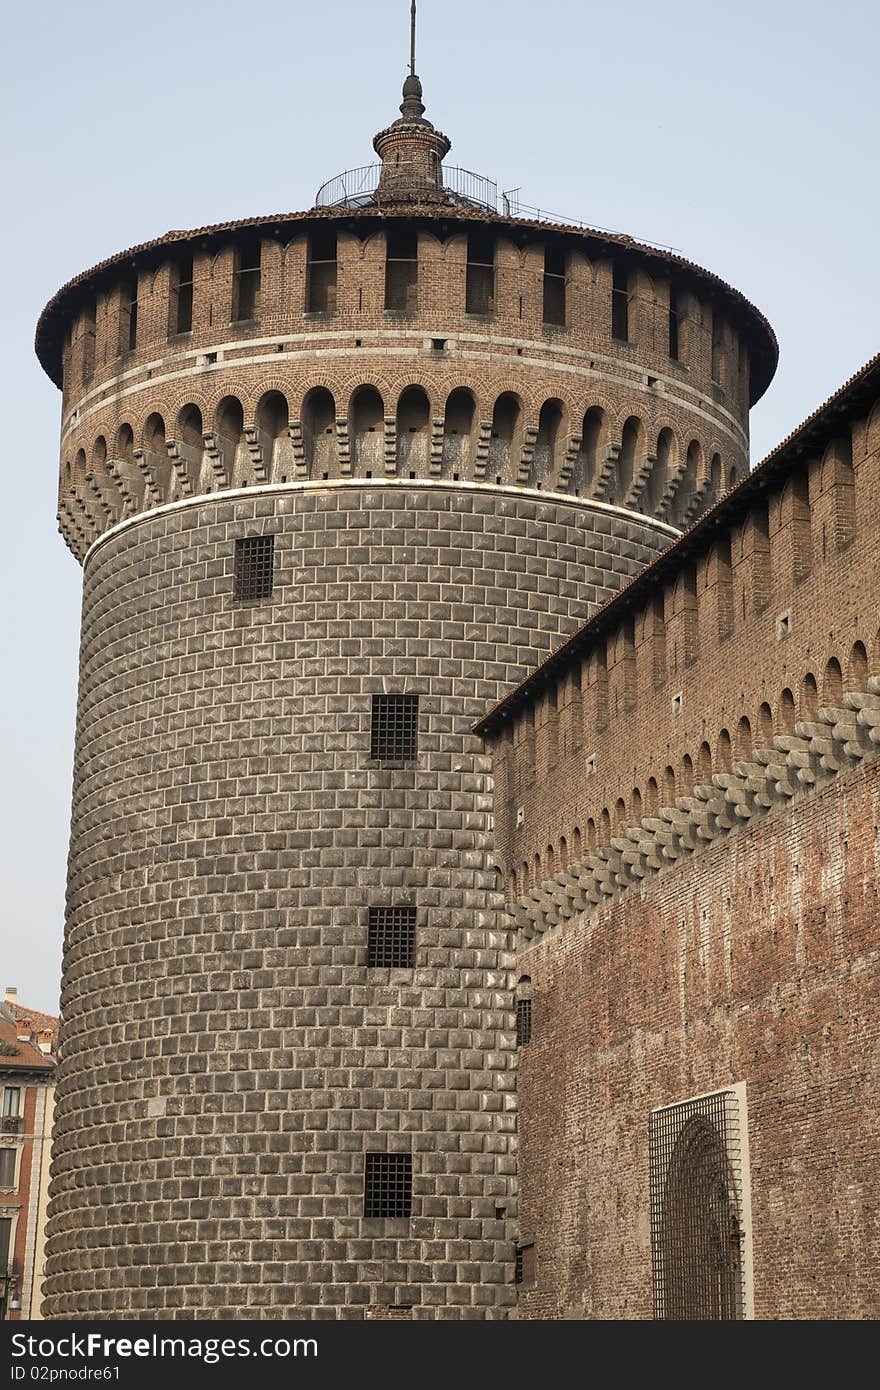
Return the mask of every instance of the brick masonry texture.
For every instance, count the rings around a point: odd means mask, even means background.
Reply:
[[[536,1282],[520,1296],[521,1317],[652,1318],[647,1117],[653,1108],[742,1082],[747,1082],[756,1318],[875,1318],[880,1308],[880,1226],[877,1207],[880,1137],[876,1101],[880,1031],[880,978],[877,941],[880,786],[877,763],[845,777],[798,805],[728,839],[590,917],[579,916],[520,955],[518,969],[532,979],[533,1033],[519,1064],[521,1231],[536,1242]]]
[[[877,1205],[880,1141],[876,1103],[880,979],[877,929],[880,852],[880,650],[877,537],[880,526],[880,359],[874,359],[746,481],[481,722],[495,754],[497,850],[519,934],[518,989],[531,1000],[532,1033],[519,1067],[521,1239],[535,1245],[536,1276],[519,1303],[523,1317],[643,1318],[652,1316],[648,1122],[651,1110],[745,1082],[748,1108],[755,1316],[769,1318],[876,1318],[880,1305]]]
[[[353,1317],[409,1308],[419,1318],[498,1318],[512,1309],[516,1221],[513,954],[493,853],[491,764],[471,730],[475,718],[668,540],[650,520],[509,491],[348,481],[197,499],[134,518],[98,543],[86,563],[59,1081],[48,1250],[48,1317]],[[420,745],[416,764],[382,768],[369,763],[371,695],[399,691],[420,694]],[[415,1194],[411,1221],[376,1221],[361,1217],[365,1151],[412,1152]],[[366,970],[368,905],[417,905],[416,970]],[[232,604],[234,540],[275,534],[275,591],[265,604]]]

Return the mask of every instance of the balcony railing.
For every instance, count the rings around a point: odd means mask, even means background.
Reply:
[[[5,1115],[0,1117],[0,1132],[8,1134],[21,1132],[23,1125],[23,1116],[19,1115]]]
[[[366,206],[377,200],[383,164],[378,163],[345,171],[323,185],[316,194],[316,207],[344,206],[354,208]],[[490,211],[498,211],[499,198],[497,185],[491,180],[463,168],[442,166],[442,190],[450,196],[450,201],[459,201]],[[394,166],[395,192],[388,197],[399,198],[400,176],[406,166]],[[424,178],[424,165],[414,165],[420,183]]]
[[[442,170],[442,189],[453,203],[462,203],[514,219],[551,223],[618,237],[623,240],[681,254],[678,248],[641,237],[635,238],[611,229],[526,204],[519,197],[519,188],[500,193],[496,182],[463,168],[443,165]],[[316,207],[348,207],[354,210],[380,202],[379,186],[383,165],[376,163],[345,171],[322,185],[316,196]],[[388,194],[389,202],[400,199],[399,173],[406,166],[394,166],[394,183]],[[424,165],[417,166],[418,182],[424,180]]]

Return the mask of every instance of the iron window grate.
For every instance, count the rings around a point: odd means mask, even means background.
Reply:
[[[739,1105],[735,1092],[730,1089],[652,1112],[649,1127],[652,1259],[655,1318],[663,1320],[733,1320],[743,1318],[744,1290],[742,1192],[742,1147]]]
[[[371,759],[386,761],[406,761],[414,759],[417,753],[417,738],[419,697],[415,695],[374,695],[372,701],[371,738]]]
[[[415,940],[416,910],[414,906],[395,906],[391,907],[370,907],[368,919],[368,968],[395,968],[408,969],[413,968],[415,961]]]
[[[410,1154],[366,1153],[365,1158],[364,1218],[410,1218],[412,1206],[412,1158]]]
[[[236,539],[234,563],[234,600],[240,602],[262,600],[271,597],[273,590],[274,554],[274,535]]]
[[[530,1043],[532,1032],[532,1001],[528,999],[517,999],[516,1004],[516,1042],[518,1048]]]

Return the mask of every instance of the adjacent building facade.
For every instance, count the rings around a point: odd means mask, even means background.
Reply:
[[[628,594],[715,520],[722,497],[748,490],[748,411],[775,371],[776,339],[758,311],[717,277],[670,253],[617,236],[500,213],[491,183],[444,163],[451,144],[425,117],[420,82],[408,77],[400,117],[374,140],[381,164],[332,179],[309,212],[175,233],[122,254],[71,281],[44,310],[36,338],[41,362],[63,391],[58,526],[84,568],[84,605],[63,994],[64,1033],[48,1244],[47,1315],[120,1317],[497,1318],[519,1315],[644,1315],[651,1302],[628,1292],[611,1308],[569,1273],[580,1196],[551,1171],[565,1240],[542,1213],[537,1173],[546,1159],[573,1173],[596,1150],[550,1078],[559,1075],[544,981],[529,964],[545,882],[592,851],[586,827],[559,829],[548,861],[542,809],[566,806],[560,773],[582,782],[584,735],[512,768],[502,729],[535,750],[531,671],[623,591]],[[604,726],[621,756],[636,757],[636,725],[616,744],[638,682],[634,635],[594,678],[615,693]],[[684,588],[667,668],[691,680],[699,591]],[[716,1309],[750,1312],[751,1284],[728,1281]],[[748,1097],[731,1072],[730,1122],[746,1136]],[[647,715],[643,746],[668,721],[666,704]],[[670,1273],[675,1308],[687,1300]]]
[[[18,1004],[16,989],[10,987],[0,1008],[0,1233],[0,1320],[39,1319],[42,1300],[51,1136],[53,1117],[58,1020]]]

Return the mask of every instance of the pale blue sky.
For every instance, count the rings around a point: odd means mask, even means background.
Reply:
[[[7,531],[2,552],[2,851],[2,980],[33,1006],[53,1010],[58,994],[75,704],[80,572],[54,528],[60,395],[43,375],[32,353],[33,326],[44,303],[66,279],[117,251],[175,228],[309,207],[320,182],[346,167],[372,162],[371,136],[395,116],[409,48],[407,1],[298,3],[152,0],[150,5],[48,2],[8,10],[2,101],[4,215],[2,377],[5,391]],[[419,64],[430,118],[454,140],[451,161],[523,189],[522,199],[561,215],[671,245],[732,283],[763,310],[780,336],[781,360],[776,380],[753,414],[753,462],[759,459],[880,347],[878,83],[880,8],[876,0],[741,0],[733,6],[686,0],[631,0],[625,5],[420,0]]]

